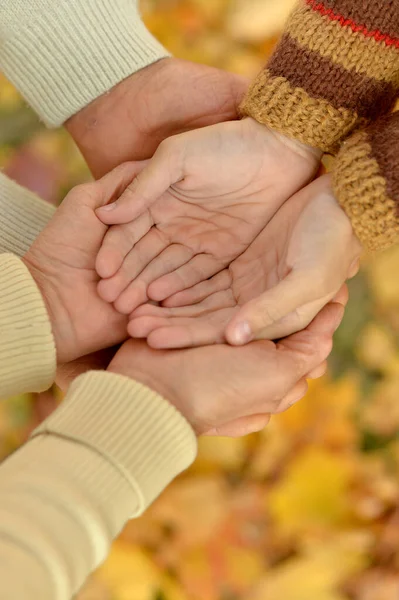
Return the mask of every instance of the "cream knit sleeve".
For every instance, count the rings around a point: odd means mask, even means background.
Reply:
[[[91,372],[76,378],[62,404],[33,434],[31,440],[0,466],[0,600],[70,600],[88,576],[107,556],[111,543],[129,518],[140,515],[172,479],[191,464],[196,454],[196,438],[190,426],[176,409],[152,390],[133,380],[105,372]],[[40,293],[23,262],[14,255],[4,253],[0,258],[0,399],[20,392],[46,389],[53,381],[56,364],[56,355],[50,322]]]
[[[20,186],[0,172],[0,254],[4,252],[9,252],[21,257],[24,255],[40,232],[41,232],[55,213],[56,208],[49,203],[42,200],[32,192]]]
[[[20,393],[48,390],[54,380],[56,369],[56,351],[50,322],[44,301],[37,286],[23,262],[13,254],[0,254],[0,399],[4,399]]]
[[[0,4],[0,69],[20,91],[26,100],[48,126],[58,126],[90,102],[109,90],[131,74],[168,55],[166,51],[148,31],[141,20],[136,0],[2,0]]]
[[[196,454],[196,438],[188,423],[170,404],[148,388],[127,378],[113,374],[92,372],[81,376],[73,383],[62,406],[33,434],[33,438],[0,467],[0,600],[15,598],[26,600],[71,600],[91,572],[106,558],[113,540],[130,518],[139,516],[172,479],[191,464]]]

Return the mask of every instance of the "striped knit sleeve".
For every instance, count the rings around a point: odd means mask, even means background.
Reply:
[[[367,128],[356,132],[344,142],[338,154],[333,173],[333,185],[336,196],[351,220],[355,232],[365,247],[372,251],[381,250],[399,242],[399,111],[380,119]]]
[[[242,113],[302,142],[328,152],[336,152],[341,141],[355,129],[363,126],[393,110],[399,87],[399,0],[380,2],[373,0],[300,0],[289,19],[284,34],[266,67],[255,80],[242,104]]]

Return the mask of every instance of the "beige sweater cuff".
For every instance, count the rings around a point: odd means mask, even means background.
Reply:
[[[42,200],[33,193],[19,185],[0,172],[0,254],[4,252],[9,252],[21,257],[25,254],[35,239],[51,219],[55,212],[56,208],[49,203]]]
[[[7,398],[18,393],[37,391],[42,391],[49,388],[55,377],[56,365],[56,351],[49,318],[41,294],[28,270],[21,260],[12,254],[2,254],[0,260],[0,398]]]
[[[58,126],[93,100],[106,92],[131,74],[169,54],[148,31],[141,20],[135,0],[34,0],[5,0],[0,6],[0,68],[21,93],[43,121],[49,126]]]
[[[90,372],[76,379],[61,406],[33,434],[33,438],[0,467],[0,482],[3,492],[0,498],[0,598],[39,598],[43,600],[68,600],[75,594],[90,573],[106,558],[112,542],[132,515],[139,515],[175,476],[191,464],[196,454],[196,438],[188,423],[169,403],[146,387],[134,381],[114,374]]]
[[[34,433],[34,435],[51,434],[88,446],[108,460],[135,491],[138,499],[137,506],[133,507],[131,517],[140,515],[170,482],[193,462],[197,451],[197,446],[195,434],[183,416],[170,404],[149,388],[126,377],[104,372],[90,372],[78,377],[71,386],[65,401]],[[103,492],[106,496],[112,491],[105,486]]]

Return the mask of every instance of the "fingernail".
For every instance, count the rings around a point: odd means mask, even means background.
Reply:
[[[233,341],[238,345],[243,345],[249,343],[253,337],[252,332],[250,326],[248,322],[242,322],[237,325],[234,331],[233,336]]]
[[[100,208],[99,210],[108,212],[114,210],[117,206],[117,202],[113,202],[113,203],[108,204]]]

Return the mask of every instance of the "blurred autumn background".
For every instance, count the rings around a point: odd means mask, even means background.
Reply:
[[[399,265],[399,249],[365,261],[361,275],[351,284],[351,300],[344,325],[338,333],[328,376],[311,386],[307,399],[284,415],[274,419],[264,432],[241,440],[205,439],[200,442],[200,456],[193,468],[170,487],[143,518],[130,523],[114,546],[109,558],[81,593],[78,600],[399,600],[399,400],[399,278],[395,276]],[[258,71],[276,40],[294,0],[144,0],[141,5],[149,28],[175,55],[252,76]],[[67,190],[89,175],[74,145],[63,131],[45,131],[5,79],[0,79],[0,164],[9,174],[50,201],[59,202]],[[54,407],[56,393],[15,398],[0,404],[0,458],[4,457],[24,441],[32,427]]]

